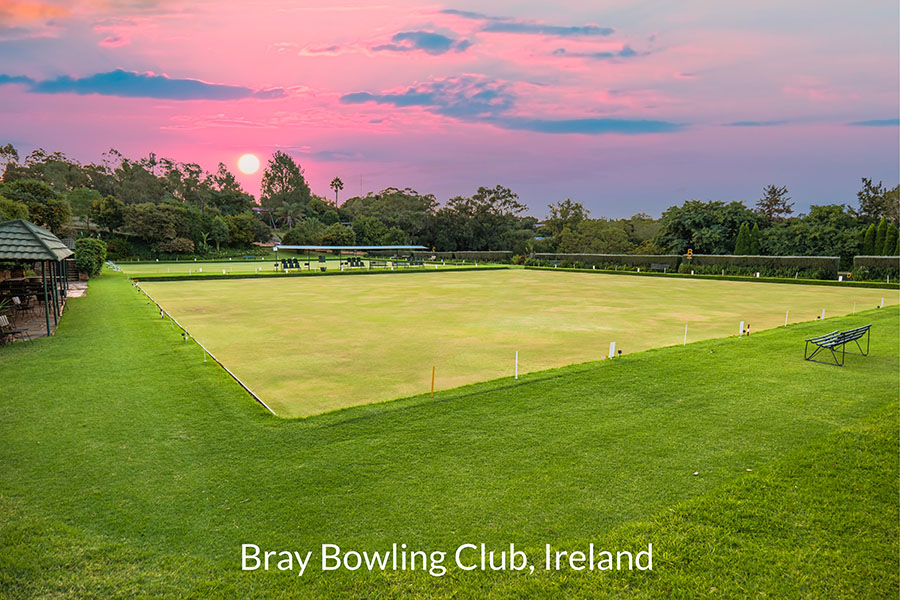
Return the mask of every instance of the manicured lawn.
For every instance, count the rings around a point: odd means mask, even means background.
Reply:
[[[651,348],[683,343],[686,323],[689,341],[735,335],[743,319],[754,333],[784,324],[786,310],[791,323],[816,319],[825,308],[827,317],[875,307],[884,297],[886,304],[898,304],[900,293],[890,290],[624,276],[516,270],[503,271],[309,278],[286,280],[265,279],[224,281],[152,282],[141,284],[150,294],[282,417],[306,416],[340,408],[428,392],[434,365],[437,391],[514,374],[516,351],[521,374],[604,358],[612,341],[627,354]],[[824,322],[816,331],[832,331],[834,325]],[[689,352],[683,360],[696,358]]]
[[[896,307],[830,321],[827,329],[873,323],[871,357],[850,357],[844,369],[802,361],[802,339],[823,330],[823,324],[809,323],[757,334],[743,340],[721,339],[629,355],[613,363],[575,366],[451,390],[292,421],[271,417],[154,312],[120,275],[106,275],[93,282],[86,298],[73,300],[55,337],[0,349],[0,466],[0,597],[55,597],[308,597],[719,597],[896,598],[898,593],[898,481],[897,384],[900,319]],[[450,551],[464,543],[483,543],[498,551],[513,543],[539,563],[545,543],[558,550],[582,550],[588,546],[637,550],[654,544],[654,570],[634,573],[564,572],[524,574],[451,570],[442,578],[416,572],[322,571],[317,562],[303,575],[240,571],[240,544],[253,543],[271,550],[315,550],[323,542],[361,551],[387,550],[394,541],[416,549]]]

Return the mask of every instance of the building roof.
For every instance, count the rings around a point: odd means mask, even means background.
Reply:
[[[74,253],[58,238],[49,231],[22,219],[17,219],[8,221],[0,222],[0,260],[8,261],[15,260],[45,260],[58,261],[70,256]]]

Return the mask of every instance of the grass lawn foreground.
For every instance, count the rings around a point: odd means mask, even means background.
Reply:
[[[142,287],[282,417],[306,416],[351,406],[418,394],[429,390],[434,365],[437,391],[514,374],[517,351],[520,374],[598,360],[608,354],[610,341],[627,354],[657,347],[683,344],[686,324],[689,341],[736,335],[743,320],[756,332],[784,324],[786,311],[790,322],[814,320],[825,308],[827,318],[885,304],[898,304],[900,294],[894,290],[641,277],[521,270],[307,278],[288,280],[275,279],[145,282]]]
[[[106,274],[92,282],[87,297],[72,301],[55,337],[0,350],[0,410],[0,597],[218,597],[222,598],[423,597],[659,597],[896,598],[898,594],[898,388],[900,317],[897,307],[762,332],[741,340],[718,339],[630,354],[615,362],[583,364],[470,385],[437,394],[357,407],[300,420],[274,419],[159,317],[121,275]],[[464,572],[453,567],[441,578],[422,571],[323,571],[314,564],[306,574],[240,571],[240,544],[253,542],[266,549],[305,550],[326,542],[361,551],[386,550],[395,541],[416,549],[449,551],[464,543],[482,543],[499,552],[513,543],[537,562],[544,548],[583,550],[589,545],[636,550],[654,544],[654,570],[638,572]],[[873,323],[871,357],[849,357],[844,369],[802,361],[802,340],[826,329],[846,328]],[[273,351],[266,345],[256,349],[263,358]]]

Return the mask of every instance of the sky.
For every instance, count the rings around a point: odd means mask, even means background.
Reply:
[[[626,217],[643,211],[654,216],[689,199],[755,202],[769,183],[787,187],[798,212],[812,204],[855,203],[862,176],[893,186],[900,180],[900,8],[895,0],[821,0],[726,2],[719,0],[538,0],[450,1],[445,4],[383,0],[193,0],[0,0],[0,144],[13,143],[22,155],[40,146],[83,162],[99,162],[110,147],[133,159],[153,153],[214,171],[220,161],[237,173],[245,190],[258,195],[261,173],[238,174],[237,158],[251,152],[265,163],[274,151],[288,152],[303,168],[314,193],[330,197],[329,182],[337,176],[346,184],[341,199],[394,186],[434,194],[439,201],[499,184],[510,188],[540,217],[548,204],[569,198],[585,205],[593,216]]]

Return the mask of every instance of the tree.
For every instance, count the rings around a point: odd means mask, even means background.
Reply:
[[[123,212],[125,227],[146,241],[155,244],[173,240],[185,231],[184,224],[179,222],[187,211],[181,207],[170,204],[157,204],[148,202],[137,204],[127,205]]]
[[[287,245],[312,245],[321,243],[322,234],[326,226],[315,218],[304,218],[294,228],[284,235],[282,242]]]
[[[13,201],[0,195],[0,220],[24,219],[28,220],[29,217],[28,208],[24,203]]]
[[[290,202],[286,202],[276,209],[275,214],[279,223],[287,225],[289,229],[293,228],[294,223],[303,217],[304,211],[300,203]]]
[[[243,213],[245,214],[223,217],[228,225],[230,243],[235,246],[242,247],[248,246],[253,242],[268,242],[272,235],[272,230],[267,226],[261,222],[251,213]]]
[[[756,256],[761,254],[761,236],[759,226],[755,223],[750,233],[748,252],[748,254]]]
[[[18,165],[19,156],[18,152],[12,144],[9,143],[0,147],[0,159],[3,163],[3,168],[4,174],[6,169],[10,165]]]
[[[787,195],[788,191],[786,187],[778,187],[774,185],[768,185],[764,190],[764,195],[756,204],[758,213],[764,216],[769,223],[782,220],[793,212],[792,209],[793,203],[788,202],[791,198]]]
[[[19,179],[12,182],[0,185],[0,194],[10,200],[24,204],[28,209],[29,217],[33,223],[45,227],[55,234],[60,233],[61,229],[70,221],[71,213],[68,203],[47,183],[31,179]]]
[[[220,243],[227,243],[229,239],[229,229],[228,224],[222,216],[217,215],[210,221],[208,231],[208,238],[216,244],[216,251],[220,250]]]
[[[812,205],[809,214],[786,220],[761,231],[763,245],[768,254],[784,256],[840,256],[842,268],[849,269],[854,255],[860,254],[859,225],[853,211],[844,205],[830,205],[820,206]],[[874,228],[871,239],[874,244]]]
[[[404,231],[408,239],[419,239],[421,243],[431,245],[435,237],[440,234],[439,229],[434,220],[437,202],[432,194],[423,195],[410,188],[401,189],[387,188],[376,194],[347,199],[339,210],[349,216],[349,220],[353,221],[362,216],[378,218],[387,228],[396,227]]]
[[[162,202],[166,195],[166,180],[156,176],[148,167],[153,168],[157,164],[155,160],[134,161],[122,158],[120,164],[114,171],[114,176],[116,180],[114,196],[127,204],[158,203]],[[117,152],[117,156],[122,157]]]
[[[896,209],[890,210],[889,203],[888,192],[880,181],[876,186],[870,178],[862,178],[862,188],[857,194],[859,205],[858,214],[866,223],[876,223],[890,212],[896,213]]]
[[[374,217],[370,217],[362,216],[353,221],[353,229],[357,243],[363,245],[382,245],[384,238],[389,230],[381,221]]]
[[[352,229],[335,222],[323,231],[321,238],[322,245],[332,246],[353,245],[355,242],[355,236]]]
[[[884,255],[885,238],[887,231],[887,221],[885,217],[882,217],[877,228],[873,248],[873,255]]]
[[[581,203],[575,202],[569,199],[548,205],[549,212],[549,216],[544,220],[545,228],[551,237],[559,235],[565,226],[569,226],[570,230],[574,231],[581,222],[588,219],[589,212]]]
[[[398,227],[390,227],[383,238],[383,245],[405,245],[409,244],[409,239],[407,233]]]
[[[98,200],[95,200],[92,204],[90,215],[98,225],[105,227],[111,236],[114,230],[124,224],[124,204],[113,196],[108,195]]]
[[[175,254],[192,253],[195,247],[194,243],[192,240],[182,237],[177,237],[173,239],[161,241],[154,244],[154,249],[159,253]]]
[[[263,175],[261,185],[261,205],[271,210],[275,210],[286,202],[298,203],[305,207],[310,202],[310,189],[304,177],[302,168],[287,154],[277,150],[268,163]]]
[[[886,255],[888,256],[896,254],[895,249],[897,245],[898,239],[900,236],[900,231],[897,226],[891,223],[888,227],[883,248],[882,255]]]
[[[81,187],[71,191],[66,195],[66,199],[69,203],[72,214],[85,220],[86,224],[86,228],[90,233],[90,220],[93,203],[102,197],[99,192],[85,187]]]
[[[339,177],[335,177],[330,183],[329,186],[335,193],[335,206],[339,205],[338,204],[338,192],[344,189],[344,184]]]
[[[671,252],[683,254],[689,249],[698,254],[729,254],[735,250],[736,238],[743,223],[748,223],[748,236],[749,225],[762,222],[763,217],[739,202],[726,203],[719,201],[704,202],[691,200],[686,202],[681,206],[674,206],[664,211],[660,220],[661,225],[660,234],[652,241]]]
[[[867,256],[875,255],[876,227],[874,223],[867,228],[861,250],[861,254]]]
[[[741,224],[735,243],[734,255],[750,255],[750,237],[751,235],[749,227],[746,222]]]

